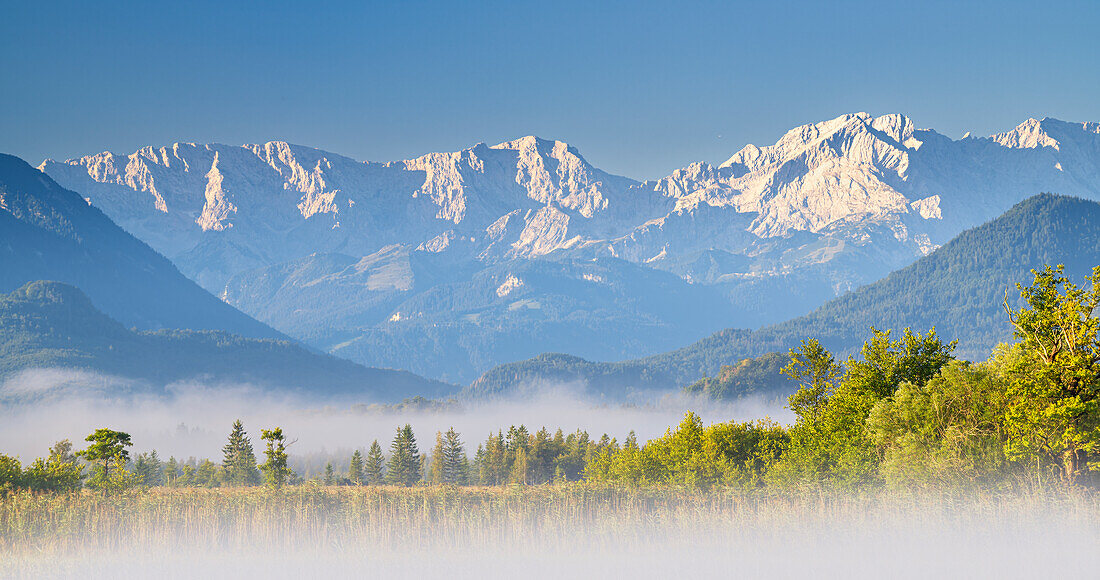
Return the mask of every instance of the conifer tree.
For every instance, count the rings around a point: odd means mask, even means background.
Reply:
[[[468,461],[463,444],[457,432],[452,427],[443,435],[442,444],[442,482],[458,485],[464,485],[468,483]]]
[[[363,457],[360,451],[356,450],[353,454],[350,461],[348,473],[348,479],[351,485],[360,486],[364,484],[364,479],[365,475],[364,470],[364,462]]]
[[[437,431],[435,444],[431,452],[430,459],[430,463],[428,479],[432,484],[440,484],[444,483],[443,470],[443,436],[441,431]]]
[[[446,433],[437,432],[435,445],[432,452],[429,473],[429,478],[432,483],[442,484],[465,485],[468,481],[469,464],[462,441],[452,426]]]
[[[378,441],[374,440],[370,448],[366,459],[365,476],[365,482],[370,485],[381,485],[384,481],[384,471],[385,459]]]
[[[106,491],[112,481],[110,470],[113,464],[118,471],[125,471],[125,466],[129,459],[129,455],[125,448],[132,445],[130,434],[105,428],[101,428],[86,437],[86,441],[92,442],[88,449],[75,453],[94,465],[101,461],[102,469],[95,476],[92,482],[101,484]]]
[[[398,429],[391,446],[391,455],[387,465],[387,471],[386,478],[389,483],[396,485],[408,486],[413,485],[421,479],[421,459],[411,425],[407,424]]]
[[[135,474],[138,484],[150,487],[163,484],[163,465],[154,449],[152,452],[139,454],[135,462],[134,469]]]
[[[227,483],[234,485],[256,485],[260,483],[261,478],[253,448],[241,421],[237,419],[233,424],[227,443],[223,448],[224,457],[222,465]]]
[[[333,465],[331,461],[326,464],[324,477],[323,482],[325,486],[331,486],[335,484],[335,474]]]
[[[171,456],[165,466],[164,473],[164,484],[168,486],[174,486],[178,484],[178,479],[180,475],[180,469],[179,464],[174,456]]]

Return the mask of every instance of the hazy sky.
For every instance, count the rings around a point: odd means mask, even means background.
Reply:
[[[380,162],[532,134],[569,141],[600,168],[638,178],[657,177],[697,159],[719,163],[746,143],[770,144],[790,127],[861,110],[873,113],[902,112],[953,137],[1007,130],[1028,116],[1100,121],[1100,2],[898,2],[878,1],[778,2],[452,2],[187,2],[166,3],[6,2],[0,25],[0,151],[17,154],[36,164],[44,157],[64,158],[106,150],[122,152],[180,141],[247,143],[279,139]]]

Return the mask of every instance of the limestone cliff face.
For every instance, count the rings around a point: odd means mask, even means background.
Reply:
[[[66,188],[77,191],[124,228],[165,255],[201,286],[280,328],[290,328],[262,297],[243,302],[241,289],[269,287],[260,277],[295,270],[309,256],[332,254],[342,258],[306,260],[322,271],[314,278],[285,277],[283,295],[357,313],[351,335],[431,319],[433,306],[525,295],[525,306],[500,310],[518,321],[568,315],[570,308],[598,312],[578,303],[558,312],[529,306],[547,302],[536,277],[500,296],[491,291],[441,298],[488,269],[529,260],[622,261],[666,275],[693,286],[712,285],[735,303],[740,299],[764,312],[769,304],[796,301],[785,293],[749,298],[736,295],[743,284],[760,282],[783,288],[792,275],[802,279],[798,305],[810,307],[911,263],[963,231],[998,216],[1018,202],[1043,191],[1100,199],[1100,124],[1029,119],[1012,130],[987,137],[950,138],[917,125],[905,115],[856,113],[791,129],[770,146],[746,145],[722,163],[693,162],[661,179],[643,182],[602,172],[566,142],[530,137],[392,162],[361,162],[336,154],[277,141],[243,146],[180,143],[121,155],[107,152],[62,162],[44,161],[39,168]],[[385,269],[393,284],[349,274],[347,260]],[[552,291],[574,298],[592,290],[589,278],[577,278],[581,283]],[[483,311],[469,311],[462,320],[489,328],[496,323]],[[406,255],[407,268],[371,256]],[[301,305],[283,304],[277,310],[296,317]],[[428,298],[397,308],[391,305],[419,296]],[[312,294],[328,287],[323,300]],[[639,311],[639,325],[651,319]]]

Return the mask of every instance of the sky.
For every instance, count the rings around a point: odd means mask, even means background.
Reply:
[[[0,26],[0,149],[36,164],[46,157],[62,159],[109,150],[122,153],[179,142],[250,143],[283,140],[370,161],[386,161],[504,141],[528,134],[567,141],[600,169],[640,179],[660,177],[693,161],[722,162],[747,143],[771,144],[792,127],[859,111],[907,114],[919,125],[957,138],[967,131],[982,135],[1008,130],[1026,118],[1050,116],[1070,121],[1100,121],[1100,2],[910,2],[832,0],[828,2],[570,2],[476,2],[207,2],[200,0],[166,3],[8,2]]]

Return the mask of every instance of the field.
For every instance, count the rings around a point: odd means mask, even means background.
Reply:
[[[369,576],[404,577],[672,577],[789,576],[844,577],[869,575],[887,577],[1039,577],[1097,568],[1100,558],[1100,497],[1090,492],[1024,492],[976,497],[951,494],[870,494],[701,492],[672,489],[628,489],[573,484],[544,486],[491,488],[417,487],[412,488],[300,486],[282,489],[155,489],[108,497],[88,491],[70,494],[12,493],[0,500],[0,577],[247,577]]]

